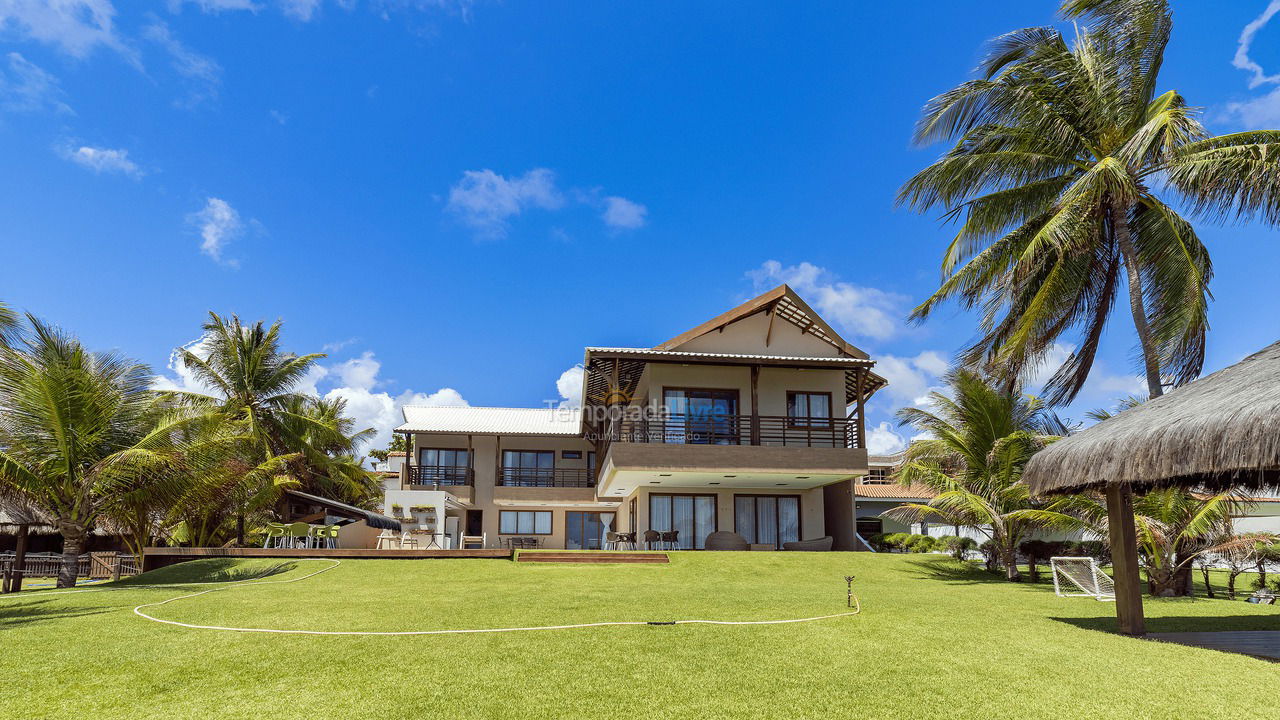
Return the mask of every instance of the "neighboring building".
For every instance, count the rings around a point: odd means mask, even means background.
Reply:
[[[600,548],[607,532],[677,531],[681,548],[701,548],[707,535],[716,530],[735,531],[752,543],[777,548],[787,541],[832,535],[837,549],[856,549],[852,480],[869,472],[863,411],[866,400],[884,385],[867,354],[846,342],[785,284],[653,348],[590,347],[585,350],[582,408],[405,407],[402,427],[411,451],[396,487],[387,490],[384,509],[437,536],[437,541],[457,548],[459,535],[482,537],[490,548],[505,544],[508,538],[540,538],[543,548]]]

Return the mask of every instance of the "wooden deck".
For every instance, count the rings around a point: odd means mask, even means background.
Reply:
[[[386,549],[336,548],[328,549],[262,548],[149,547],[144,549],[143,565],[142,570],[147,571],[179,562],[204,558],[273,558],[292,559],[315,558],[350,559],[407,559],[464,558],[488,558],[509,559],[513,558],[513,551],[506,549]]]
[[[594,551],[567,552],[522,550],[518,552],[515,558],[517,562],[563,563],[608,564],[661,564],[670,563],[667,553],[653,552],[628,552]]]
[[[1150,633],[1145,636],[1150,639],[1181,644],[1203,648],[1243,654],[1274,661],[1280,661],[1280,631],[1215,631],[1213,632],[1190,632]]]

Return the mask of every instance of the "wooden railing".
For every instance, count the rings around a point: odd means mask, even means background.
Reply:
[[[672,415],[659,419],[625,419],[613,423],[606,432],[606,440],[612,442],[685,444],[780,446],[851,448],[859,447],[856,422],[842,418],[736,415]]]
[[[557,468],[537,468],[501,467],[498,474],[497,484],[501,486],[516,487],[578,487],[587,488],[595,486],[594,479],[590,471],[585,469]]]
[[[474,472],[472,468],[467,466],[433,466],[411,465],[408,469],[408,483],[412,485],[433,486],[470,486],[474,484]]]

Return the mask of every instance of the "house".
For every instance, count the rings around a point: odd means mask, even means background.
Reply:
[[[784,542],[831,535],[836,549],[856,549],[853,480],[869,473],[864,424],[864,404],[887,382],[872,371],[875,362],[841,336],[785,284],[654,347],[586,347],[581,408],[405,407],[402,432],[410,449],[396,486],[386,491],[384,510],[427,534],[429,545],[457,547],[463,535],[495,548],[532,537],[542,548],[601,549],[609,532],[675,531],[680,548],[701,549],[710,532],[734,531],[759,548],[780,548]]]

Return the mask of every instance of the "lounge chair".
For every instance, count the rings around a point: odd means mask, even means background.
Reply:
[[[749,545],[744,538],[736,533],[727,531],[719,531],[709,534],[706,539],[704,546],[707,551],[745,551],[749,549]]]
[[[833,546],[833,538],[830,536],[824,536],[820,538],[808,540],[787,542],[783,543],[783,549],[789,551],[830,551]]]

